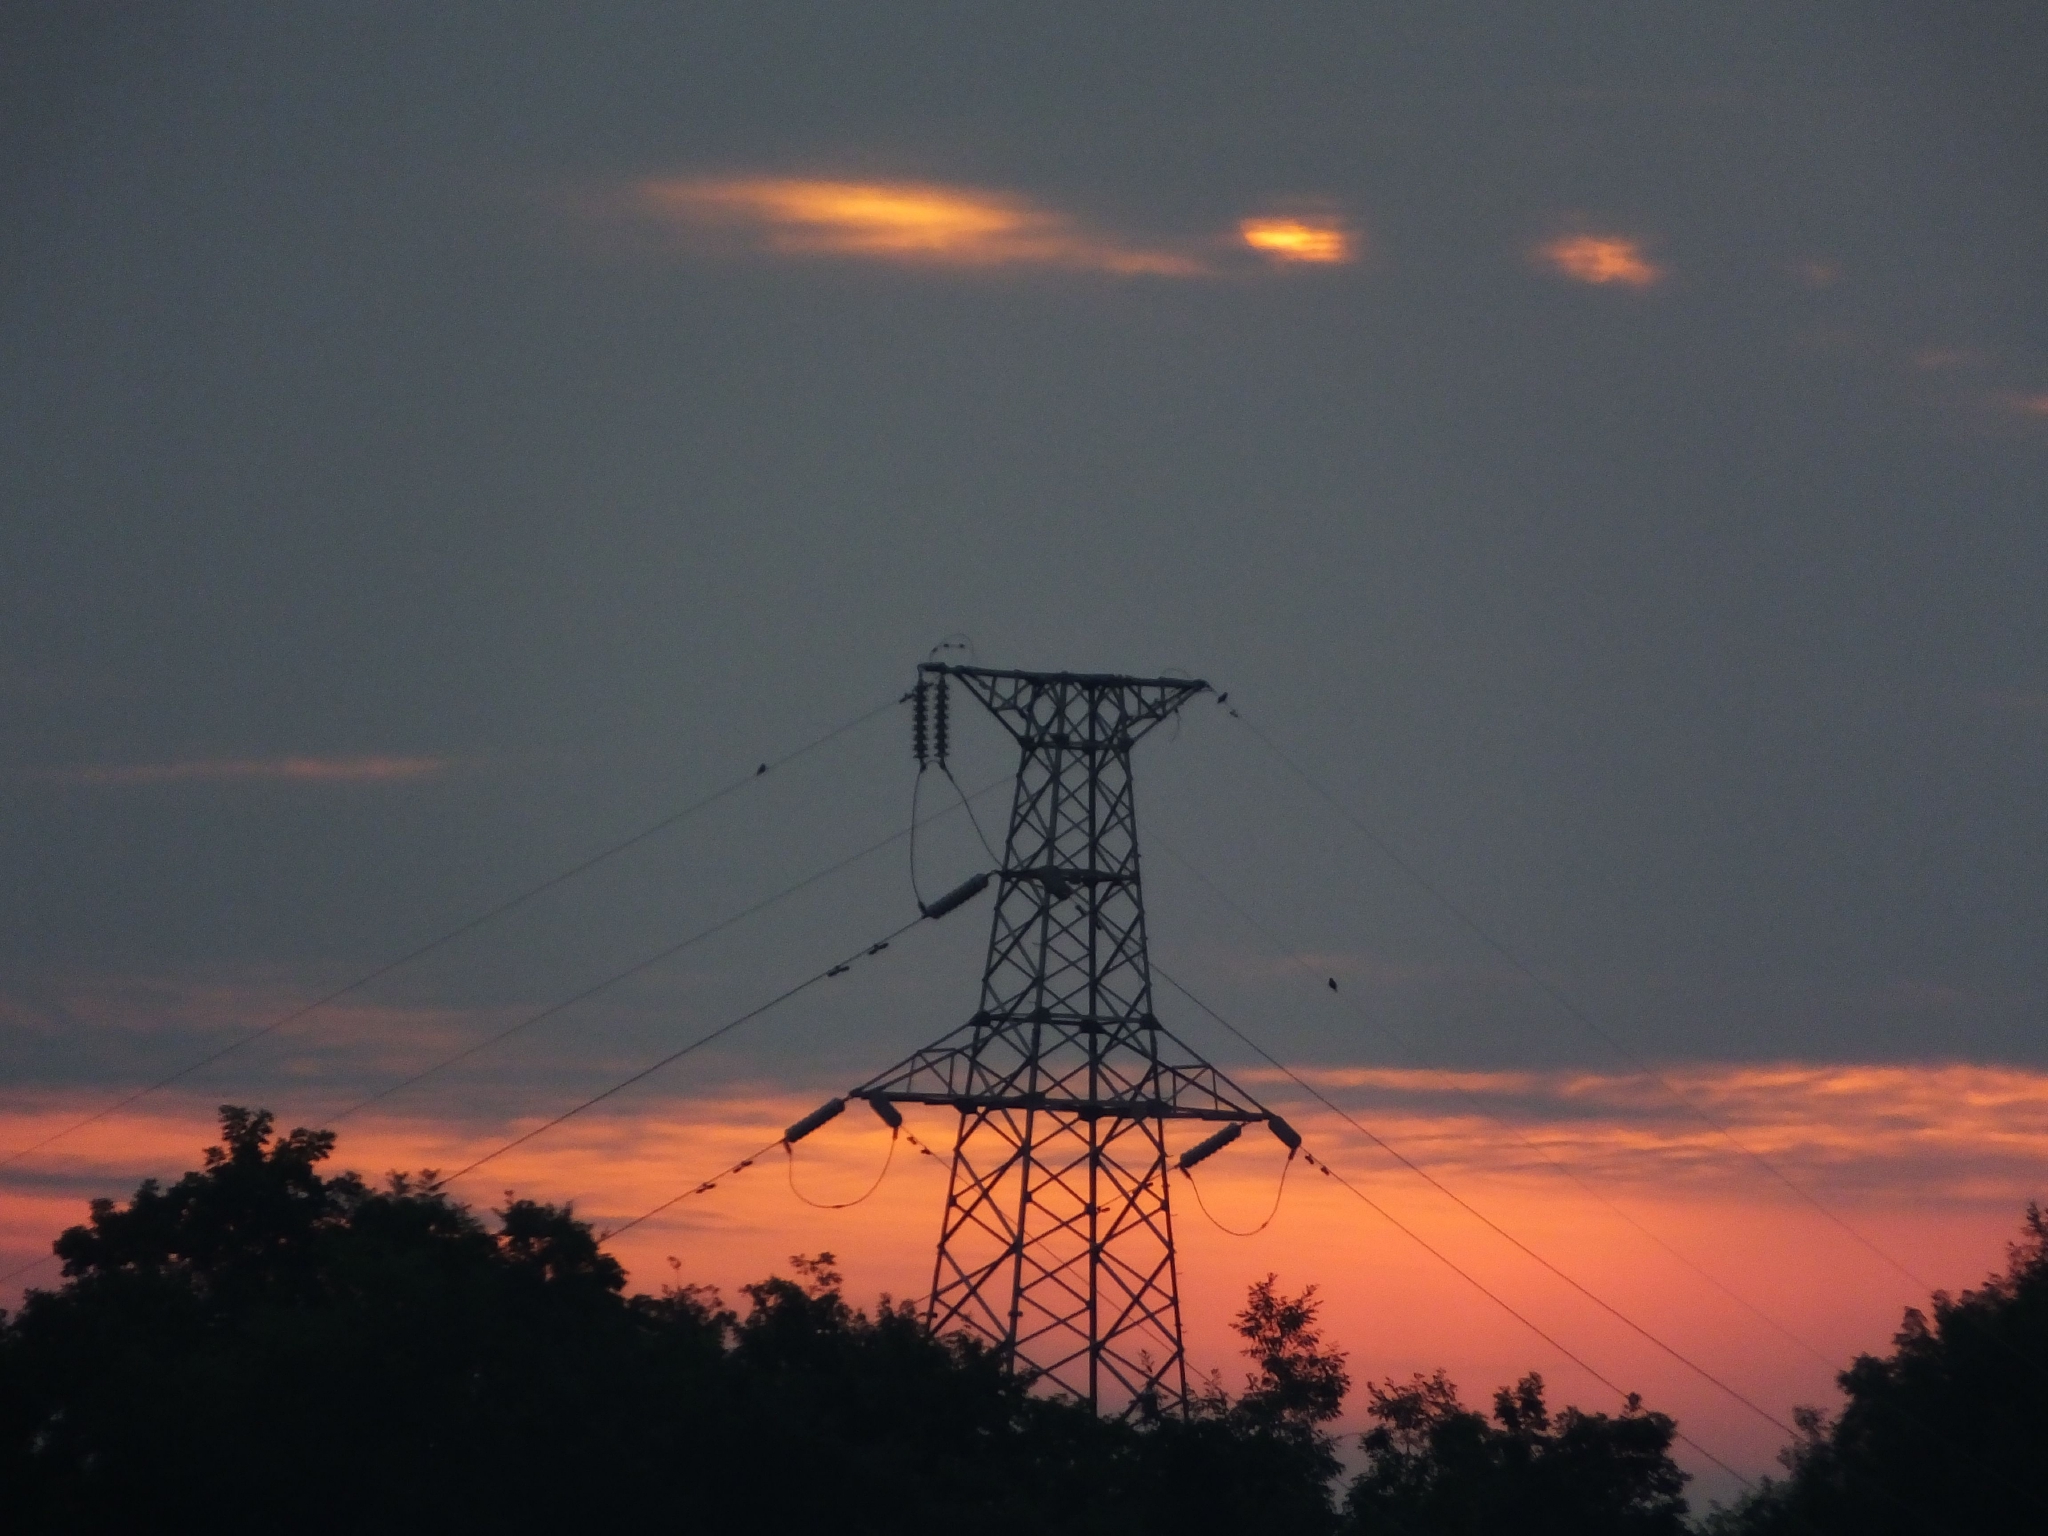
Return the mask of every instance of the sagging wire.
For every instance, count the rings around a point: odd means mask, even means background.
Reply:
[[[909,827],[891,834],[744,909],[714,923],[501,1030],[324,1117],[331,1122],[345,1119],[579,1004],[663,962],[876,853],[906,836],[914,841],[918,824],[914,818]],[[994,791],[1004,780],[996,778],[973,793],[977,796]],[[920,901],[919,910],[929,916],[935,909]],[[952,814],[952,806],[935,813],[935,817]]]
[[[1793,1427],[1639,1323],[1501,1225],[1347,1111],[1291,1067],[1274,1056],[1160,966],[1153,971],[1203,1013],[1216,1022],[1368,1141],[1535,1263],[1671,1359],[1792,1439],[1798,1435]]]
[[[865,946],[829,968],[819,970],[766,1001],[732,1019],[476,1159],[455,1172],[435,1180],[429,1188],[439,1190],[492,1161],[560,1125],[688,1055],[832,977],[843,974],[855,964],[888,948],[890,943],[931,918],[922,912],[875,943]]]
[[[1361,836],[1463,927],[1549,999],[1564,1014],[1600,1040],[1636,1071],[1875,1257],[1926,1292],[1936,1288],[1742,1139],[1616,1036],[1432,880],[1383,835],[1354,814],[1256,723],[1230,704],[1228,691],[1218,694],[1214,702]]]
[[[1198,1206],[1209,1223],[1225,1234],[1237,1238],[1248,1238],[1262,1233],[1277,1216],[1282,1203],[1291,1166],[1297,1155],[1297,1149],[1290,1149],[1281,1171],[1271,1209],[1256,1226],[1242,1230],[1229,1227],[1216,1218],[1208,1208],[1192,1169],[1183,1167],[1181,1171],[1193,1191]]]
[[[918,879],[917,850],[917,829],[919,817],[920,795],[925,769],[921,762],[913,783],[910,819],[910,829],[908,854],[910,883],[914,900],[921,910],[924,904]]]
[[[1361,1023],[1389,1035],[1418,1066],[1433,1073],[1476,1114],[1484,1118],[1678,1262],[1830,1370],[1836,1363],[1827,1355],[1654,1232],[1527,1135],[1490,1110],[1451,1073],[1424,1055],[1414,1041],[1379,1017],[1370,1014],[1331,977],[1323,977],[1327,987]],[[1154,845],[1160,847],[1241,920],[1311,978],[1324,974],[1249,912],[1225,889],[1154,832],[1150,835]]]
[[[1628,1400],[1632,1395],[1517,1309],[1505,1299],[1400,1220],[1345,1177],[1304,1149],[1302,1156],[1305,1162],[1349,1191],[1371,1209],[1494,1304],[1618,1397]],[[1755,1486],[1752,1481],[1686,1434],[1674,1428],[1674,1436],[1747,1488]]]
[[[786,1133],[703,1181],[680,1192],[640,1215],[601,1234],[600,1241],[609,1241],[668,1210],[684,1200],[712,1192],[723,1182],[754,1167],[762,1158],[778,1148],[789,1150],[791,1141]],[[892,1160],[896,1136],[907,1143],[921,1156],[938,1160],[938,1155],[905,1126],[892,1126]],[[889,1163],[885,1161],[883,1176],[889,1171]],[[840,1206],[820,1206],[825,1209],[844,1208]]]
[[[778,769],[840,738],[893,707],[893,701],[869,709],[782,756],[757,763],[753,769],[703,797],[618,840],[599,851],[359,975],[347,983],[295,1009],[25,1147],[0,1156],[2,1169],[159,1091],[288,1026],[326,1008],[690,818]]]
[[[900,1126],[892,1128],[888,1151],[881,1169],[869,1187],[859,1197],[839,1202],[821,1202],[810,1198],[797,1187],[794,1175],[794,1146],[787,1138],[780,1144],[785,1153],[787,1181],[791,1192],[799,1201],[815,1209],[831,1211],[847,1209],[861,1204],[877,1192],[889,1173],[902,1132]]]

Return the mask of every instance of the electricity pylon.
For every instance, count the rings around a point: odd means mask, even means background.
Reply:
[[[1020,1374],[1091,1403],[1144,1413],[1182,1410],[1187,1401],[1165,1134],[1167,1121],[1223,1122],[1220,1130],[1180,1156],[1184,1168],[1235,1140],[1247,1123],[1266,1122],[1292,1152],[1300,1140],[1290,1128],[1164,1028],[1153,1012],[1130,756],[1134,743],[1208,686],[1195,680],[1015,672],[926,663],[918,678],[918,756],[924,763],[927,697],[935,714],[943,762],[946,683],[957,679],[1010,733],[1022,751],[977,1012],[960,1028],[852,1091],[894,1127],[899,1103],[948,1106],[959,1116],[927,1318],[934,1332],[965,1330],[992,1343]],[[988,883],[982,876],[925,910],[949,910]]]

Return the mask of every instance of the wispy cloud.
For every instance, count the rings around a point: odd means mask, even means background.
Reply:
[[[329,758],[296,756],[264,759],[199,759],[147,764],[87,765],[41,771],[34,776],[47,781],[87,786],[136,786],[181,783],[222,783],[257,782],[319,785],[396,783],[440,776],[455,766],[454,759],[436,756],[369,756]]]
[[[1599,286],[1618,286],[1641,290],[1657,285],[1667,276],[1665,269],[1650,260],[1640,240],[1617,234],[1582,233],[1563,236],[1539,246],[1534,254],[1538,261],[1567,280]]]
[[[1992,1065],[1792,1064],[1669,1067],[1660,1076],[1752,1150],[1828,1179],[1891,1188],[1940,1188],[1956,1195],[2012,1187],[2015,1173],[2048,1160],[2048,1073]],[[1301,1076],[1362,1106],[1365,1119],[1434,1161],[1500,1167],[1532,1158],[1527,1142],[1572,1165],[1643,1178],[1748,1176],[1745,1156],[1656,1082],[1641,1076],[1572,1072],[1433,1072],[1377,1068],[1302,1069]],[[1285,1075],[1268,1068],[1240,1074],[1248,1083],[1285,1084]]]
[[[1242,221],[1237,228],[1245,244],[1267,259],[1283,264],[1342,265],[1357,261],[1359,241],[1355,233],[1335,218],[1324,216],[1250,218]]]
[[[1043,267],[1131,276],[1186,278],[1209,275],[1211,266],[1193,250],[1126,240],[1017,193],[928,182],[756,177],[723,178],[657,177],[638,183],[631,196],[636,210],[683,233],[782,256],[847,258],[899,264],[985,269]]]

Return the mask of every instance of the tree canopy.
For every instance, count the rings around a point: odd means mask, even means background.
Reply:
[[[1108,1416],[1035,1392],[974,1338],[931,1336],[909,1303],[849,1304],[831,1254],[808,1256],[726,1298],[680,1278],[655,1294],[628,1294],[624,1270],[571,1208],[515,1198],[481,1216],[421,1175],[329,1173],[333,1133],[277,1130],[269,1113],[227,1106],[201,1167],[167,1186],[146,1180],[125,1203],[100,1198],[56,1243],[64,1279],[0,1320],[0,1481],[9,1531],[212,1531],[246,1510],[316,1533],[427,1527],[549,1532],[633,1523],[712,1527],[735,1536],[826,1527],[855,1536],[962,1520],[978,1531],[1263,1536],[1670,1536],[1688,1528],[1672,1420],[1630,1398],[1617,1414],[1551,1408],[1536,1373],[1494,1393],[1490,1413],[1467,1407],[1443,1372],[1367,1386],[1369,1427],[1349,1465],[1334,1430],[1352,1383],[1345,1353],[1323,1339],[1315,1287],[1290,1296],[1268,1275],[1234,1320],[1251,1368],[1237,1392],[1212,1376],[1183,1413]],[[1907,1316],[1889,1357],[1861,1357],[1840,1377],[1846,1404],[1833,1418],[1804,1409],[1783,1477],[1706,1522],[1718,1536],[1848,1536],[2048,1529],[2036,1470],[2048,1420],[2048,1223],[2035,1207],[2003,1273]]]
[[[1888,1356],[1861,1355],[1837,1378],[1846,1402],[1832,1417],[1809,1407],[1796,1413],[1802,1437],[1780,1455],[1789,1476],[1769,1483],[1711,1526],[1726,1536],[1941,1536],[1951,1533],[2048,1530],[2048,1498],[2040,1472],[2048,1462],[2048,1216],[2030,1202],[2020,1238],[2008,1247],[2006,1268],[1959,1295],[1935,1292],[1929,1313],[1909,1307]]]
[[[166,1187],[146,1181],[125,1204],[103,1199],[58,1240],[64,1284],[34,1293],[0,1331],[0,1471],[11,1529],[34,1531],[213,1530],[236,1510],[264,1511],[305,1532],[428,1527],[552,1531],[650,1519],[736,1532],[893,1531],[961,1517],[988,1531],[1329,1531],[1332,1443],[1320,1428],[1342,1403],[1342,1362],[1319,1349],[1312,1300],[1260,1287],[1242,1321],[1259,1369],[1241,1399],[1214,1390],[1193,1416],[1120,1421],[1033,1394],[972,1339],[931,1337],[908,1304],[849,1305],[829,1253],[793,1261],[793,1273],[748,1285],[730,1307],[715,1291],[677,1282],[655,1295],[626,1295],[623,1270],[571,1209],[511,1198],[485,1220],[420,1177],[325,1174],[335,1137],[302,1129],[278,1136],[270,1114],[228,1107],[202,1167]]]

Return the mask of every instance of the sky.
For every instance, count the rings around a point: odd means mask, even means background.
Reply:
[[[1217,688],[1137,754],[1154,960],[1347,1114],[1614,1308],[1782,1421],[1927,1296],[1997,1265],[2048,1153],[2048,611],[2039,600],[2048,553],[2048,18],[2027,5],[1081,6],[148,7],[10,6],[0,43],[0,1147],[0,1200],[0,1268],[30,1264],[89,1198],[192,1167],[223,1101],[337,1129],[345,1167],[456,1168],[908,921],[909,681],[921,659],[1203,677]],[[1311,1148],[1410,1231],[1298,1165],[1265,1232],[1232,1240],[1175,1192],[1194,1362],[1233,1373],[1227,1317],[1253,1278],[1316,1285],[1360,1381],[1448,1367],[1471,1401],[1536,1368],[1559,1399],[1606,1407],[1606,1388],[1472,1285],[1476,1281],[1746,1476],[1768,1469],[1784,1434],[1501,1239],[1168,987],[1161,1016],[1309,1132]],[[977,908],[913,934],[462,1181],[480,1204],[512,1187],[617,1225],[743,1157],[808,1108],[956,1025],[972,1008],[987,915]],[[867,1204],[824,1213],[875,1177],[887,1133],[856,1115],[620,1236],[636,1284],[743,1281],[829,1246],[860,1297],[927,1287],[944,1169],[904,1147]],[[509,912],[84,1127],[68,1128],[722,789],[716,801]],[[1264,1215],[1281,1153],[1255,1137],[1205,1166],[1204,1203],[1229,1227]],[[941,889],[986,863],[949,788],[925,779],[917,878]],[[1008,740],[962,711],[955,767],[985,824],[1001,825]],[[408,1077],[648,960],[645,968],[412,1085]],[[1706,1492],[1737,1486],[1688,1445]]]

